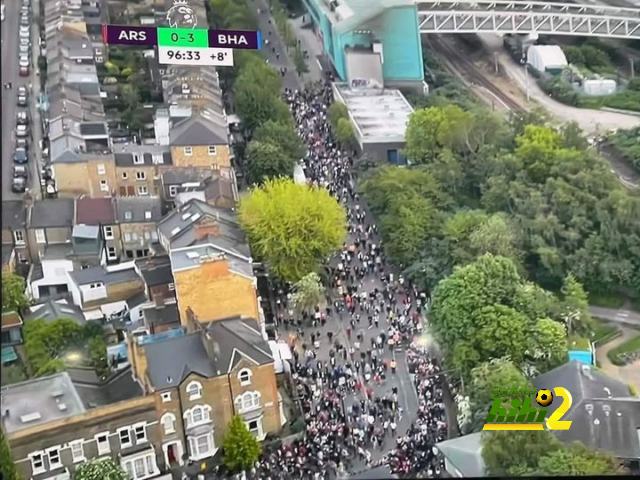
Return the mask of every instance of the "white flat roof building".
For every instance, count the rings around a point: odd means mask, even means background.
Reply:
[[[381,88],[359,87],[351,88],[347,83],[333,83],[334,96],[346,105],[356,133],[356,137],[361,147],[368,143],[404,143],[406,130],[410,115],[415,111],[399,90],[395,89]]]

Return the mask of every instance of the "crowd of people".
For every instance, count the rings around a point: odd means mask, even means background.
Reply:
[[[280,337],[288,339],[294,356],[292,371],[297,396],[304,415],[305,430],[299,439],[264,452],[263,457],[246,477],[270,480],[296,478],[312,479],[344,477],[353,472],[385,463],[399,476],[438,476],[443,467],[433,445],[446,437],[447,428],[439,364],[411,340],[420,332],[429,297],[392,269],[388,264],[377,228],[356,191],[352,169],[354,160],[351,154],[342,150],[334,138],[328,120],[328,108],[332,101],[331,85],[323,82],[302,91],[286,90],[285,96],[308,152],[304,160],[305,175],[311,185],[326,188],[346,209],[349,222],[349,239],[327,267],[330,280],[326,305],[318,305],[313,312],[296,312],[291,303],[291,293],[284,287],[278,291],[276,311]],[[399,374],[413,376],[415,392],[398,391],[399,383],[392,378]],[[400,355],[406,355],[408,371],[399,371],[398,360]],[[407,398],[410,394],[416,400],[409,404]]]

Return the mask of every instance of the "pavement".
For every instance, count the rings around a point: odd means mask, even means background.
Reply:
[[[530,98],[538,103],[562,123],[576,121],[581,128],[586,134],[600,135],[608,131],[616,129],[629,129],[640,125],[640,117],[637,116],[605,111],[579,108],[567,106],[552,99],[540,89],[533,78],[527,78],[524,69],[511,58],[503,48],[502,39],[495,34],[487,33],[482,33],[477,36],[484,44],[488,52],[496,54],[499,62],[505,72],[520,88],[524,92],[529,91]]]
[[[608,343],[596,348],[596,357],[599,367],[608,375],[624,383],[632,385],[636,388],[636,391],[640,392],[640,359],[626,366],[620,367],[612,363],[607,355],[609,351],[630,340],[638,335],[638,331],[630,328],[621,327],[622,335]]]
[[[589,311],[592,316],[620,324],[625,324],[632,327],[640,328],[640,313],[622,309],[613,309],[600,307],[590,306]]]
[[[35,101],[40,91],[39,82],[34,80],[39,52],[39,29],[38,25],[39,5],[37,1],[32,0],[31,4],[32,10],[31,16],[32,34],[31,77],[20,77],[18,61],[19,29],[20,8],[23,2],[16,0],[12,0],[5,3],[5,19],[2,23],[1,33],[2,45],[1,63],[2,67],[2,84],[10,82],[14,85],[11,90],[2,88],[2,180],[1,191],[3,200],[13,200],[22,198],[22,194],[18,194],[11,191],[13,160],[15,145],[15,129],[17,112],[24,109],[16,106],[18,86],[28,86],[33,83],[33,88],[30,94],[29,110],[31,121],[31,142],[29,154],[29,178],[28,185],[36,194],[40,194],[39,179],[39,170],[36,157],[40,157],[39,142],[41,138],[41,130],[39,118],[36,114],[36,108]]]

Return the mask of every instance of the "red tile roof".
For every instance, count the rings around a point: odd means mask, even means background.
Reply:
[[[115,209],[111,198],[94,198],[84,197],[76,200],[76,224],[96,225],[100,224],[105,225],[111,225],[115,224]]]

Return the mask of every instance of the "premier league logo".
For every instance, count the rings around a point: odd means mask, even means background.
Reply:
[[[192,7],[188,5],[187,0],[173,0],[173,6],[168,10],[166,18],[170,27],[173,28],[196,28],[197,24],[197,17]]]

